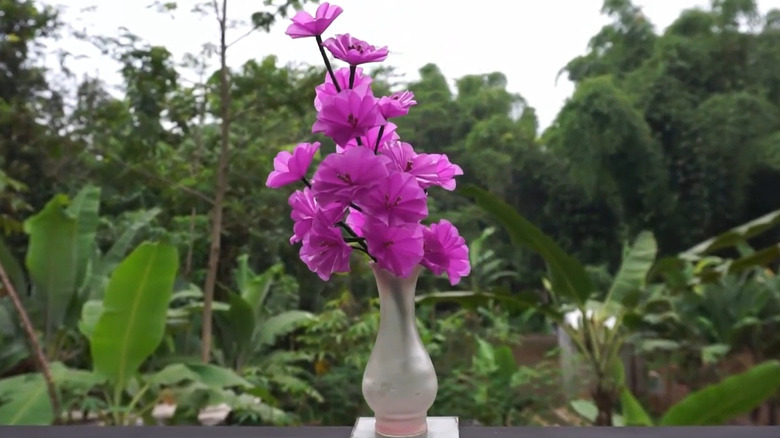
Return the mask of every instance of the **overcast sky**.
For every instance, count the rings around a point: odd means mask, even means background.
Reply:
[[[556,85],[556,75],[569,60],[585,52],[588,41],[609,19],[599,14],[603,0],[486,0],[459,3],[452,0],[338,0],[330,2],[343,7],[344,12],[327,32],[326,37],[338,33],[349,33],[374,45],[387,45],[391,52],[386,63],[394,66],[409,80],[415,79],[419,68],[429,62],[436,63],[450,80],[468,74],[501,71],[508,77],[508,90],[522,94],[538,112],[542,129],[550,124],[564,101],[572,92],[573,86],[562,76]],[[217,42],[218,26],[213,17],[202,18],[190,12],[193,5],[203,0],[178,0],[179,10],[173,14],[161,14],[147,7],[154,0],[56,0],[45,2],[66,7],[63,20],[92,34],[115,35],[122,26],[152,44],[165,46],[179,59],[187,52],[198,53],[204,42]],[[283,62],[322,63],[312,39],[292,40],[283,33],[289,21],[285,20],[275,26],[270,33],[257,33],[242,40],[229,50],[229,64],[238,66],[249,59],[274,54]],[[84,44],[67,39],[57,43],[75,53],[88,56],[68,64],[75,72],[96,75],[111,84],[119,84],[118,65]],[[685,9],[709,5],[709,0],[634,0],[658,30],[665,28]],[[231,19],[248,21],[252,12],[262,9],[262,0],[229,0],[228,15]],[[780,0],[758,0],[761,12],[780,7]],[[244,27],[231,31],[230,41],[236,39],[248,29]],[[306,8],[313,12],[317,6],[309,4]]]

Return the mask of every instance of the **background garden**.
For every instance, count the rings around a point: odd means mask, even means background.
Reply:
[[[588,53],[560,67],[577,86],[549,129],[539,132],[535,109],[519,95],[508,92],[503,73],[463,76],[452,89],[436,64],[420,68],[420,80],[403,84],[390,67],[374,71],[376,92],[409,88],[419,103],[397,124],[400,137],[426,151],[444,153],[465,169],[455,192],[437,192],[430,219],[448,218],[469,242],[472,272],[454,291],[446,280],[424,274],[418,285],[418,326],[439,375],[439,394],[430,415],[458,415],[463,423],[491,425],[777,423],[780,372],[780,152],[780,9],[760,15],[754,0],[713,0],[709,9],[688,10],[660,34],[629,0],[605,0],[602,12],[613,21],[590,40]],[[365,264],[353,263],[353,271],[324,283],[302,263],[290,242],[289,190],[264,187],[275,153],[300,141],[323,140],[311,134],[314,88],[325,76],[320,66],[284,66],[271,54],[234,69],[207,70],[200,52],[179,63],[165,47],[150,45],[131,34],[81,36],[122,64],[122,94],[90,76],[64,82],[42,66],[48,49],[40,43],[70,28],[53,9],[30,0],[0,0],[0,263],[5,273],[0,291],[0,424],[130,423],[269,425],[349,425],[370,412],[362,399],[360,383],[377,328],[378,307],[373,276]],[[270,2],[250,19],[260,33],[294,12],[297,1]],[[191,13],[213,14],[223,33],[232,24],[221,16],[222,0]],[[205,48],[217,57],[230,54],[224,37]],[[182,70],[200,71],[200,81],[183,80]],[[155,5],[164,13],[177,5],[169,2]],[[577,311],[588,318],[565,323]]]

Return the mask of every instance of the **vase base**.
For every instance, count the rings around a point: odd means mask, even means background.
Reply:
[[[372,417],[360,417],[356,422],[350,438],[375,438],[379,437],[398,438],[424,437],[431,438],[459,438],[458,417],[427,417],[426,423],[422,426],[422,430],[418,427],[414,430],[391,427],[392,428],[380,427],[377,431],[377,425],[376,418]]]

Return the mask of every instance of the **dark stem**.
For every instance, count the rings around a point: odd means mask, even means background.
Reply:
[[[356,68],[358,68],[354,65],[350,65],[349,85],[349,89],[353,89],[356,72]]]
[[[377,261],[364,247],[360,246],[354,246],[350,245],[351,248],[358,250],[364,253],[369,256],[372,260],[372,261],[376,263]]]
[[[357,235],[344,221],[341,221],[336,224],[346,231],[350,236],[350,238],[345,238],[345,241],[353,240],[361,246],[357,247],[352,247],[360,250],[368,255],[372,260],[372,261],[377,262],[377,259],[368,252],[368,249],[364,239]]]
[[[312,188],[312,186],[311,184],[305,176],[301,178],[301,180],[304,184],[305,185],[310,189]]]
[[[315,36],[318,48],[322,57],[327,70],[338,93],[341,91],[340,87],[337,81],[331,65],[329,60],[325,52],[325,50],[322,44],[322,39],[320,35]]]
[[[378,135],[377,137],[374,151],[376,155],[378,153],[378,149],[380,142],[381,139],[384,133],[385,127],[387,125],[381,125],[379,131],[378,130]]]

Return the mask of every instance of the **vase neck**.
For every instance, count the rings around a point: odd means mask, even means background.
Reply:
[[[386,325],[406,327],[416,327],[415,303],[416,283],[421,269],[415,269],[411,275],[405,278],[399,277],[383,269],[374,266],[374,272],[377,284],[380,304],[380,325]]]

